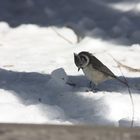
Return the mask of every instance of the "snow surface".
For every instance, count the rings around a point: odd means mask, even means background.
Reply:
[[[6,14],[2,17],[2,11],[0,14],[0,18],[4,19],[0,23],[0,122],[23,123],[36,123],[59,124],[84,124],[97,125],[130,126],[132,119],[132,105],[127,87],[121,83],[115,80],[108,80],[98,86],[99,90],[98,92],[93,92],[89,90],[89,81],[84,75],[82,71],[78,72],[74,62],[73,53],[78,53],[82,51],[88,51],[92,53],[113,71],[119,78],[123,79],[122,72],[123,72],[130,86],[134,102],[134,126],[140,126],[140,72],[132,72],[125,68],[121,68],[121,72],[116,63],[110,55],[123,64],[133,68],[140,69],[140,44],[140,30],[138,25],[129,15],[129,13],[126,15],[119,12],[131,12],[131,16],[134,11],[139,13],[139,4],[137,1],[137,12],[129,6],[122,10],[123,4],[130,2],[131,1],[125,1],[117,3],[114,2],[110,3],[100,0],[99,1],[89,0],[90,2],[95,4],[93,9],[92,5],[86,5],[90,12],[86,14],[76,23],[65,13],[63,12],[64,8],[68,8],[71,14],[73,4],[69,1],[68,5],[64,0],[64,7],[62,11],[59,9],[52,10],[51,6],[46,8],[45,11],[48,15],[49,20],[53,19],[52,23],[59,21],[59,17],[62,13],[67,15],[61,15],[68,18],[72,21],[70,21],[65,18],[67,24],[59,27],[51,25],[52,26],[43,27],[33,24],[23,24],[20,16],[16,15],[17,20],[13,20],[13,14],[9,8],[9,12],[5,12],[5,9],[1,10]],[[77,2],[74,11],[79,16],[84,7]],[[20,8],[24,11],[21,17],[25,18],[26,13],[23,9],[25,5],[17,2],[17,5],[12,7]],[[28,7],[27,11],[34,6],[31,0],[26,0],[28,3]],[[1,5],[6,7],[11,4],[10,1],[5,0]],[[103,10],[101,14],[95,12],[99,6]],[[94,18],[89,16],[92,9],[95,10]],[[98,19],[103,13],[105,14],[100,23]],[[112,9],[116,9],[119,10],[117,14],[110,11]],[[13,28],[8,25],[12,23],[18,27]],[[9,17],[7,22],[3,22],[5,17]],[[115,21],[110,20],[116,15]],[[110,18],[108,21],[107,17],[108,13]],[[78,8],[81,12],[76,12]],[[108,27],[110,27],[109,31],[107,33]],[[37,16],[40,20],[41,16]],[[33,22],[35,17],[33,15]],[[109,9],[106,7],[112,7]]]

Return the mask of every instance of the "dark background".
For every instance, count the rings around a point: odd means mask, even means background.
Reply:
[[[136,37],[139,32],[135,34],[135,38],[134,36],[134,32],[136,31],[140,31],[140,14],[135,12],[131,10],[126,12],[122,12],[118,10],[116,10],[108,6],[111,3],[126,2],[131,4],[133,3],[137,4],[138,0],[102,0],[0,0],[0,21],[4,21],[9,23],[8,24],[12,27],[16,27],[22,24],[36,24],[40,26],[55,26],[59,27],[68,26],[72,28],[81,32],[81,34],[88,35],[87,32],[92,30],[96,27],[97,27],[104,31],[105,35],[99,34],[96,36],[103,38],[103,39],[116,38],[119,42],[118,37],[121,37],[126,38],[130,41],[123,42],[120,38],[120,43],[127,44],[140,43],[140,37]],[[121,33],[117,33],[117,34],[112,31],[113,29],[116,25],[120,27],[122,31]],[[92,36],[92,34],[89,35]]]

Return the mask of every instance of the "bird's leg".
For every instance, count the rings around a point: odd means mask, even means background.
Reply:
[[[89,86],[90,90],[94,92],[94,93],[98,91],[100,90],[98,89],[96,84],[93,84],[92,80],[91,82],[90,80]]]
[[[92,81],[90,81],[89,84],[89,88],[92,89]]]

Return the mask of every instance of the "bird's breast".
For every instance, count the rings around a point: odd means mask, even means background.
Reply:
[[[83,67],[83,71],[86,77],[97,85],[102,82],[108,79],[108,76],[105,75],[101,72],[93,68],[92,65],[90,65],[88,66],[84,68]]]

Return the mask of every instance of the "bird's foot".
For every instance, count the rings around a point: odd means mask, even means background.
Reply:
[[[90,90],[94,93],[101,91],[97,88],[95,88]]]
[[[93,84],[90,80],[89,87],[89,91],[93,91],[91,92],[95,93],[97,92],[100,91],[95,84]]]

